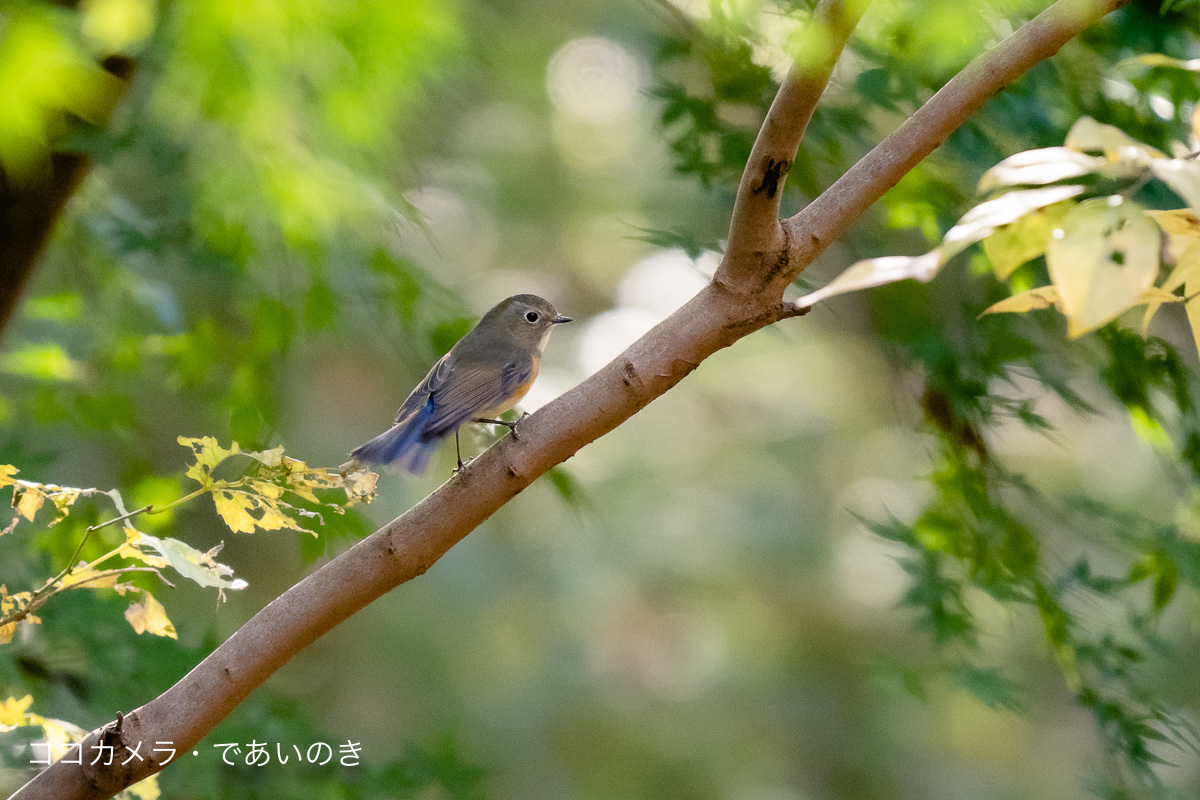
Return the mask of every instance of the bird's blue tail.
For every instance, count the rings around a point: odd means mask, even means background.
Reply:
[[[360,462],[400,467],[413,473],[423,472],[432,453],[442,437],[427,437],[427,426],[435,410],[431,399],[417,412],[405,418],[383,433],[350,452]]]

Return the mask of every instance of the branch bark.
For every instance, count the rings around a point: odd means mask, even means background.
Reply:
[[[860,216],[987,101],[1034,66],[1052,55],[1094,21],[1127,4],[1130,0],[1060,0],[987,53],[973,60],[966,68],[945,85],[894,132],[859,161],[807,207],[782,223],[789,242],[787,257],[777,279],[790,283]]]
[[[806,29],[792,66],[780,86],[757,136],[739,185],[731,221],[728,245],[716,279],[737,292],[745,284],[752,286],[777,254],[785,248],[786,234],[780,223],[779,214],[785,179],[796,157],[801,140],[845,44],[870,0],[820,0],[810,24]]]
[[[173,687],[123,718],[120,725],[92,732],[83,742],[84,752],[104,736],[107,743],[166,741],[185,753],[280,666],[327,631],[390,589],[425,572],[438,558],[543,473],[629,418],[675,385],[711,354],[766,326],[803,312],[781,298],[788,283],[860,214],[999,89],[1126,0],[1060,0],[995,49],[974,62],[815,202],[782,225],[784,240],[758,255],[753,233],[734,235],[739,254],[726,259],[715,281],[595,374],[523,422],[520,439],[505,437],[418,505],[313,573],[264,608]],[[152,758],[123,767],[96,768],[57,761],[17,792],[11,800],[77,800],[105,798],[164,767]],[[773,106],[754,152],[794,154],[800,135],[782,129],[806,122],[821,86],[810,76],[784,82],[795,95]],[[770,227],[771,219],[743,220],[742,215],[777,215],[778,204],[749,200],[737,206],[732,231],[752,231]]]
[[[26,182],[15,182],[0,172],[0,333],[6,328],[55,226],[68,200],[72,196],[90,167],[90,162],[86,155],[76,152],[56,152],[51,154],[49,168],[43,179]],[[112,56],[102,63],[103,68],[118,79],[121,90],[110,99],[114,107],[134,71],[134,60],[120,56]]]

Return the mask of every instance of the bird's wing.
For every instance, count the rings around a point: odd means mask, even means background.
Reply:
[[[496,407],[512,396],[518,388],[529,381],[533,375],[532,358],[526,358],[507,363],[501,368],[486,367],[477,364],[463,365],[449,372],[442,383],[433,392],[434,411],[426,429],[428,436],[438,436],[447,434],[479,414],[483,410]]]
[[[445,384],[452,371],[455,362],[453,349],[444,355],[432,368],[420,384],[413,390],[397,412],[394,423],[399,423],[422,409],[426,404],[431,394],[435,392]]]

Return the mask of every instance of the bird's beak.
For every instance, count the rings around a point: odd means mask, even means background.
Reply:
[[[559,324],[572,322],[574,320],[572,318],[560,315],[550,321],[554,324]]]

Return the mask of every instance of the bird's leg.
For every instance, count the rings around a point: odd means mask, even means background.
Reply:
[[[476,418],[471,421],[478,423],[499,425],[506,426],[514,439],[520,439],[517,430],[517,425],[530,415],[525,411],[517,421],[509,421],[480,418]]]
[[[464,467],[464,463],[461,457],[461,453],[458,429],[455,430],[456,444],[457,468],[453,471],[456,474],[462,471]]]

